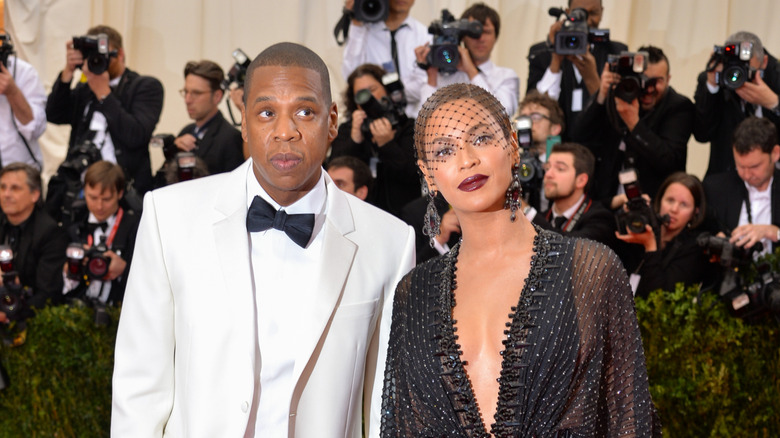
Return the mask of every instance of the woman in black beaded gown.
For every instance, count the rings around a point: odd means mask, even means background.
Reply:
[[[396,292],[383,392],[381,431],[382,437],[565,437],[649,436],[660,433],[649,392],[642,345],[626,274],[613,252],[597,242],[566,237],[536,228],[519,211],[518,144],[502,105],[484,89],[468,84],[456,84],[438,90],[425,104],[416,121],[415,140],[420,167],[433,194],[440,191],[458,215],[463,240],[448,253],[417,266],[401,281]],[[436,214],[429,211],[430,234],[436,234]]]

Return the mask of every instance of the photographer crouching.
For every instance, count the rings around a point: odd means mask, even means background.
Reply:
[[[41,180],[39,171],[30,165],[22,163],[12,163],[0,169],[0,207],[2,211],[0,218],[0,243],[3,247],[0,267],[3,271],[0,316],[0,323],[8,324],[13,318],[12,313],[31,307],[43,307],[49,299],[55,304],[62,288],[62,279],[58,272],[64,262],[67,239],[64,232],[44,210],[41,205]]]
[[[697,177],[683,172],[676,172],[665,179],[652,203],[652,208],[645,203],[645,199],[640,195],[632,197],[629,193],[629,206],[633,201],[645,207],[627,207],[618,214],[618,223],[625,226],[615,234],[622,241],[644,246],[644,253],[638,266],[630,276],[630,282],[636,296],[646,298],[651,291],[658,289],[673,291],[677,283],[693,284],[700,283],[712,278],[713,270],[697,241],[698,227],[703,221],[706,210],[706,202],[702,185]]]
[[[123,170],[117,165],[107,161],[98,161],[90,166],[85,173],[84,193],[87,208],[79,213],[76,221],[67,229],[72,243],[67,247],[67,261],[64,268],[65,285],[62,291],[66,298],[80,300],[97,307],[106,304],[115,304],[122,301],[133,250],[140,216],[122,201],[127,186]]]
[[[386,211],[400,217],[401,207],[421,196],[421,187],[413,148],[414,120],[404,115],[405,100],[402,86],[394,74],[388,74],[381,67],[371,64],[363,64],[350,74],[344,97],[348,119],[339,126],[337,137],[332,141],[330,159],[345,155],[357,157],[369,165],[374,181],[372,192],[367,201]]]

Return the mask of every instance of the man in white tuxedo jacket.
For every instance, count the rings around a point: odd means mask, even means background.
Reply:
[[[389,215],[339,190],[321,167],[329,144],[337,135],[337,108],[331,99],[328,72],[324,62],[310,50],[297,44],[281,43],[264,50],[248,68],[242,130],[252,158],[233,172],[173,185],[147,194],[118,331],[113,384],[112,437],[361,437],[361,407],[371,411],[371,435],[377,435],[382,381],[393,296],[397,282],[414,264],[414,235],[411,228]]]

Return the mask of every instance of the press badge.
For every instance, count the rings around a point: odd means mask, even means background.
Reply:
[[[572,99],[571,110],[574,112],[578,112],[582,110],[583,98],[583,92],[581,88],[577,88],[572,91]]]

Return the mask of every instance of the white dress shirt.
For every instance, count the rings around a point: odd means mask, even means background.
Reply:
[[[772,210],[771,206],[772,194],[772,188],[773,176],[769,182],[767,189],[763,191],[759,191],[754,187],[746,183],[745,184],[748,194],[748,198],[750,202],[752,222],[754,224],[772,224]],[[746,203],[743,202],[740,213],[738,226],[744,225],[749,223],[746,207]],[[772,241],[768,239],[762,239],[763,250],[760,254],[770,254],[772,247]]]
[[[479,72],[473,79],[469,79],[468,74],[460,70],[448,75],[439,73],[437,76],[437,86],[433,87],[427,83],[427,77],[421,88],[420,95],[420,103],[417,112],[425,101],[439,88],[458,83],[470,83],[481,87],[485,89],[495,96],[502,104],[505,108],[510,118],[514,115],[518,107],[519,93],[519,76],[510,68],[495,66],[491,61],[488,61],[478,66]]]
[[[259,351],[258,369],[259,375],[259,392],[254,396],[256,413],[255,437],[279,437],[288,436],[289,412],[294,387],[293,374],[295,363],[295,352],[290,350],[288,340],[296,337],[310,311],[307,305],[311,305],[318,286],[315,279],[319,278],[317,270],[322,266],[321,255],[325,215],[327,192],[323,170],[314,188],[298,201],[282,209],[290,214],[315,213],[314,233],[306,248],[302,248],[295,243],[282,231],[272,228],[265,231],[249,233],[252,269],[256,308]],[[247,208],[251,203],[255,195],[260,196],[278,210],[280,206],[260,186],[250,166],[247,175]]]
[[[546,93],[553,99],[558,100],[561,92],[562,74],[562,69],[557,73],[552,73],[548,66],[541,80],[537,81],[536,89],[541,93]],[[584,103],[582,100],[582,88],[577,88],[572,91],[572,106],[571,110],[577,112],[582,110]],[[582,75],[573,63],[572,66],[576,79],[576,83],[580,84],[582,81]]]
[[[107,120],[100,110],[93,111],[93,114],[90,123],[89,130],[96,132],[92,141],[100,151],[102,159],[117,164],[115,149],[109,130]],[[110,80],[109,84],[112,89],[117,87],[120,81],[122,76]],[[89,112],[90,104],[85,106],[85,115]]]
[[[37,73],[30,64],[13,56],[9,56],[7,69],[14,78],[15,83],[26,99],[32,111],[33,119],[25,125],[19,122],[15,114],[12,118],[10,105],[5,95],[0,93],[0,136],[3,140],[0,144],[0,157],[3,165],[15,162],[23,162],[41,168],[36,163],[42,164],[43,159],[38,140],[46,128],[46,120],[45,109],[47,96]],[[30,149],[29,152],[19,134],[24,137]],[[31,151],[35,158],[31,155]]]
[[[363,23],[361,27],[350,23],[348,37],[344,47],[342,66],[342,72],[345,82],[352,72],[359,66],[365,63],[372,63],[380,66],[389,72],[395,71],[391,50],[391,39],[390,32],[383,21],[375,23]],[[403,83],[408,104],[406,110],[408,116],[415,117],[420,100],[419,89],[427,80],[427,73],[416,65],[415,48],[431,42],[431,38],[426,26],[411,17],[407,17],[395,33],[398,61],[398,72]]]

